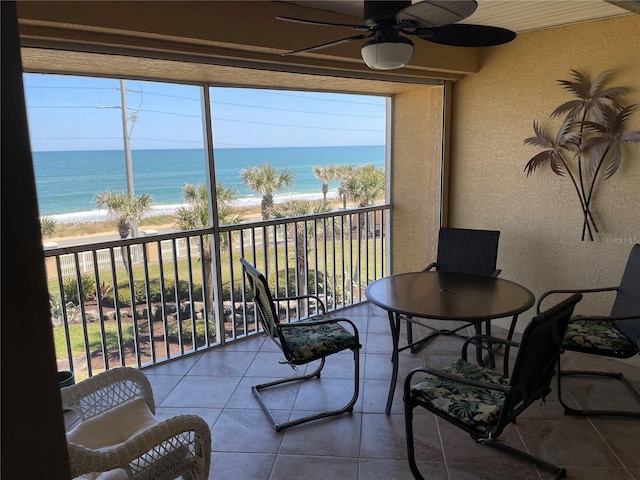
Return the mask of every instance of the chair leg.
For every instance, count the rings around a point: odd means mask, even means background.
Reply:
[[[405,390],[404,403],[405,429],[406,433],[407,451],[409,466],[415,480],[424,480],[424,478],[421,474],[416,463],[413,430],[413,410],[416,406],[410,399],[410,394],[409,396]]]
[[[252,390],[263,410],[270,420],[276,431],[281,431],[287,428],[314,420],[318,419],[352,412],[355,404],[359,395],[359,347],[353,350],[355,370],[354,375],[354,392],[350,401],[342,408],[335,410],[327,411],[316,414],[303,417],[282,423],[278,423],[271,413],[259,391],[272,387],[292,382],[309,380],[315,377],[320,378],[322,370],[325,364],[325,358],[322,358],[319,367],[313,372],[309,374],[278,380],[254,386],[252,386]]]
[[[561,479],[566,477],[567,471],[563,468],[549,463],[520,450],[493,439],[476,439],[477,442],[513,455],[525,460],[540,468],[541,468],[550,472],[556,474],[555,479]]]
[[[599,416],[603,415],[610,416],[624,416],[640,418],[640,411],[602,410],[575,409],[567,405],[562,399],[561,376],[596,376],[617,379],[621,381],[629,391],[636,401],[640,404],[640,395],[627,380],[622,373],[618,372],[586,371],[570,370],[562,371],[560,368],[560,359],[558,365],[558,373],[557,377],[558,391],[558,399],[564,409],[565,414],[571,415],[588,416]]]
[[[556,474],[555,479],[560,479],[565,478],[567,473],[566,469],[554,465],[515,448],[493,439],[479,438],[472,435],[472,438],[477,442],[500,450],[518,457],[527,461],[538,467],[546,470],[552,473]],[[421,474],[416,463],[413,430],[413,409],[417,405],[410,400],[408,395],[405,395],[405,406],[404,410],[408,460],[410,468],[415,480],[425,480]]]

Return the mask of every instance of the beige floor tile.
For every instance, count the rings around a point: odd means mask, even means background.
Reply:
[[[210,479],[221,480],[269,480],[276,457],[274,454],[213,452],[211,459]]]
[[[252,385],[308,372],[306,365],[297,370],[279,363],[285,357],[274,343],[262,336],[240,339],[225,346],[145,369],[154,391],[159,419],[187,412],[199,415],[211,426],[212,452],[211,478],[218,480],[290,480],[294,478],[309,480],[407,480],[412,478],[407,460],[402,387],[404,376],[415,366],[444,367],[459,358],[463,340],[452,336],[439,336],[418,353],[401,352],[391,416],[384,415],[391,374],[391,343],[387,313],[379,308],[367,304],[334,315],[354,319],[362,335],[360,396],[353,413],[322,419],[277,433],[250,390]],[[532,454],[568,468],[568,480],[640,480],[639,420],[620,417],[578,417],[565,415],[557,399],[555,379],[545,405],[534,403],[504,432],[504,441],[518,448],[527,448]],[[551,480],[553,475],[538,470],[521,459],[476,443],[463,431],[421,408],[414,409],[415,446],[420,469],[427,480]],[[353,362],[351,352],[346,352],[329,358],[321,379],[266,390],[262,393],[277,420],[283,422],[294,416],[345,404],[352,388]],[[620,369],[640,387],[640,365],[569,352],[562,356],[565,368],[591,368]],[[575,385],[572,378],[562,383],[567,387],[566,401],[572,402],[572,396],[591,397],[590,401],[611,401],[611,391],[582,378]],[[504,336],[506,330],[494,328],[493,334]],[[406,329],[403,324],[401,342],[406,341]],[[511,367],[515,352],[511,352]]]
[[[294,478],[303,478],[306,480],[353,480],[358,478],[358,458],[326,457],[290,455],[278,455],[273,470],[270,480],[290,480]]]
[[[279,453],[293,455],[308,455],[358,458],[360,449],[360,437],[362,414],[354,413],[325,418],[287,429],[284,434]],[[316,412],[304,412],[311,414]],[[291,415],[300,413],[296,412]]]
[[[517,427],[530,453],[552,463],[563,466],[568,469],[573,466],[590,467],[622,467],[620,462],[600,435],[586,418],[581,419],[557,420],[523,419],[518,422]]]
[[[361,459],[358,478],[365,480],[405,480],[413,478],[410,469],[408,462],[405,460],[383,459]],[[429,480],[447,480],[447,473],[443,462],[418,462],[418,467],[422,475]]]

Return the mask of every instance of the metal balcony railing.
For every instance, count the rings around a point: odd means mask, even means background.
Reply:
[[[266,275],[275,296],[294,296],[309,293],[320,297],[331,312],[364,301],[364,289],[368,283],[385,275],[387,270],[389,205],[384,205],[296,217],[161,234],[144,237],[45,250],[58,370],[72,370],[78,380],[117,366],[142,367],[186,355],[259,333],[252,301],[244,281],[239,258],[245,257]],[[292,321],[314,313],[314,304],[281,301],[278,306],[282,321]]]

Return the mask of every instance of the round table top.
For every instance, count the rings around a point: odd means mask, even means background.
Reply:
[[[366,289],[366,297],[372,303],[386,310],[411,316],[447,320],[486,320],[510,316],[524,312],[534,304],[535,297],[528,289],[514,282],[495,277],[456,273],[430,272],[412,272],[385,277],[370,284]]]

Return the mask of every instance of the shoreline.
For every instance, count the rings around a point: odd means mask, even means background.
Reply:
[[[108,215],[106,210],[100,211],[78,212],[72,214],[52,215],[46,216],[57,223],[57,231],[52,235],[43,239],[43,245],[47,248],[58,247],[60,243],[69,245],[84,244],[98,238],[118,238],[116,220]],[[163,233],[175,231],[175,225],[173,215],[176,209],[185,204],[175,204],[171,205],[157,205],[141,219],[139,224],[140,232],[146,231]],[[245,199],[233,203],[232,209],[242,216],[242,223],[262,220],[260,199]],[[278,203],[292,199],[304,199],[309,200],[322,199],[322,193],[316,194],[307,194],[285,195],[273,198]],[[341,202],[336,190],[327,194],[327,201],[336,206]],[[59,221],[61,216],[64,221]]]
[[[112,220],[106,209],[74,212],[59,214],[45,214],[40,216],[49,218],[62,225],[80,223],[103,222]],[[173,215],[178,208],[189,205],[185,203],[179,204],[163,204],[151,206],[151,211],[142,217],[146,218],[169,215]],[[324,197],[321,192],[316,193],[297,193],[274,196],[274,203],[280,203],[289,200],[299,199],[302,200],[320,200]],[[235,208],[245,208],[260,207],[261,203],[261,198],[251,197],[244,197],[232,202],[231,206]],[[337,189],[327,192],[327,200],[336,200],[340,198]]]

